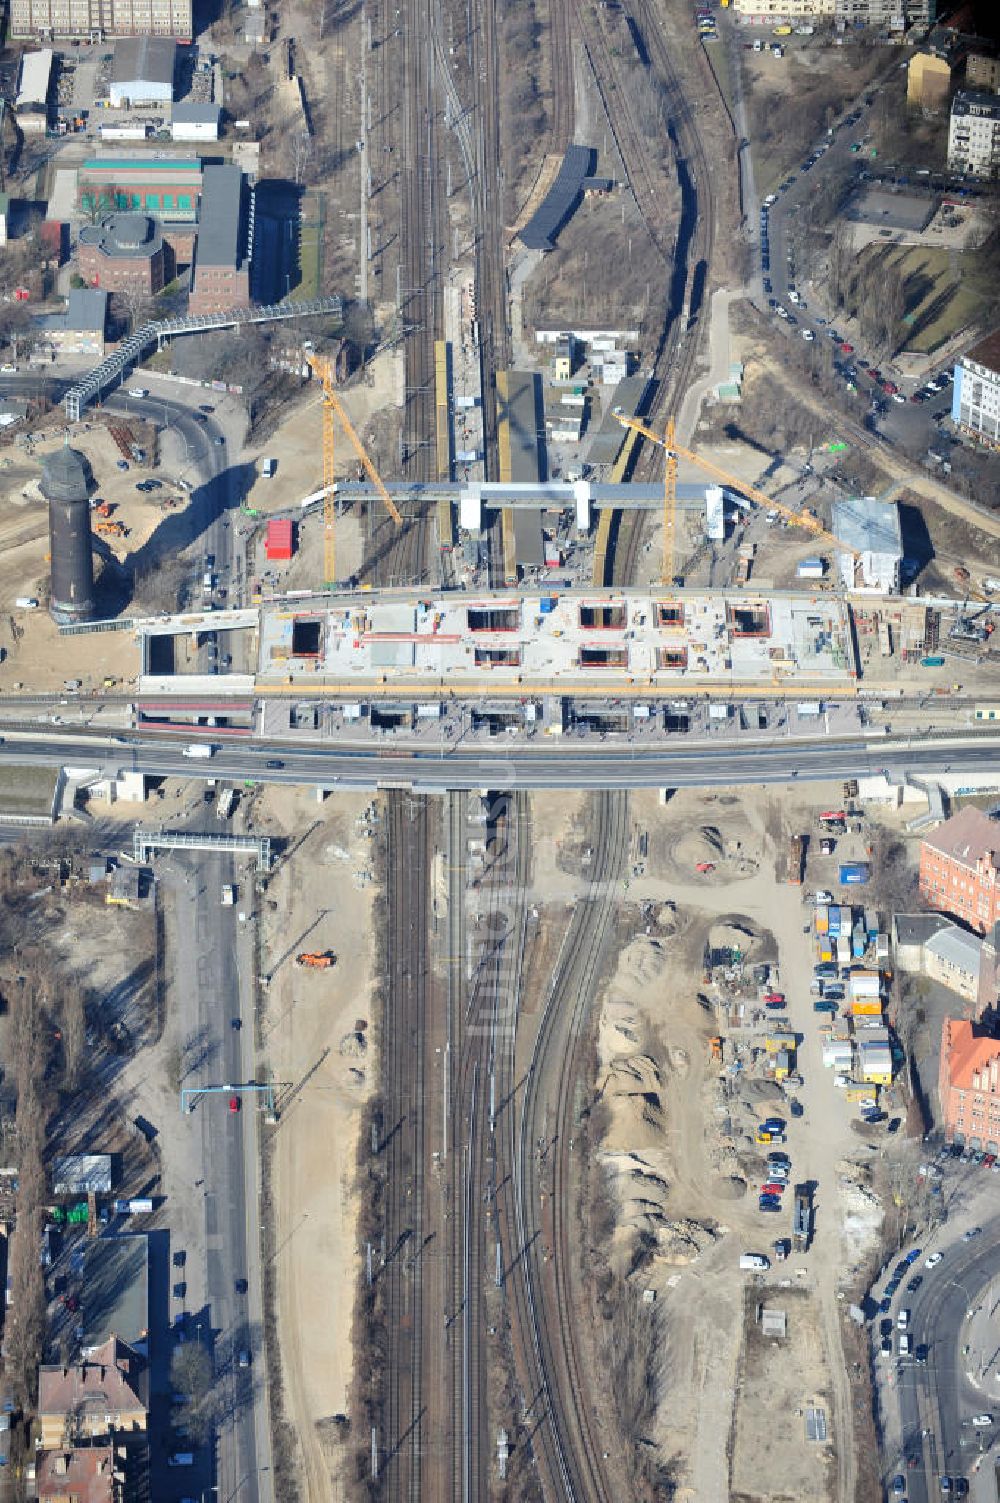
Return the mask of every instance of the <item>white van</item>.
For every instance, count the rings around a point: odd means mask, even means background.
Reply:
[[[147,389],[139,387],[136,387],[127,389],[127,395],[135,399],[140,400],[147,398],[149,394]]]
[[[740,1270],[767,1271],[770,1267],[770,1260],[766,1255],[755,1253],[741,1253],[739,1261]]]
[[[39,608],[39,602],[37,598],[24,596],[18,596],[15,601],[16,608],[27,610],[34,610]]]

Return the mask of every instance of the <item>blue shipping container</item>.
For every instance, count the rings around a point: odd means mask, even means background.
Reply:
[[[864,956],[867,945],[867,933],[862,923],[855,924],[852,934],[852,948],[853,958],[859,959]]]
[[[863,885],[868,882],[870,875],[870,867],[865,863],[842,863],[839,869],[839,880],[841,884],[850,885]]]
[[[540,610],[541,614],[548,614],[554,611],[557,601],[557,597],[541,597],[540,606]]]
[[[832,938],[839,936],[841,929],[841,908],[837,905],[832,905],[829,909],[829,933]]]

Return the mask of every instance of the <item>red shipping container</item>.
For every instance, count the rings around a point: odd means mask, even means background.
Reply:
[[[61,221],[51,220],[45,220],[41,225],[39,233],[45,259],[55,260],[58,265],[62,265],[65,258],[65,248],[68,242],[68,225]]]
[[[294,550],[294,525],[291,519],[272,519],[268,524],[265,543],[265,554],[269,561],[291,560]]]

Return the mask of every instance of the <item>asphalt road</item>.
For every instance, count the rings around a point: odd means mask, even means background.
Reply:
[[[178,1131],[194,1135],[193,1156],[201,1161],[190,1193],[204,1201],[204,1235],[201,1246],[188,1252],[204,1258],[205,1309],[189,1312],[212,1348],[220,1410],[213,1476],[205,1456],[199,1476],[206,1488],[216,1483],[218,1497],[248,1503],[268,1503],[272,1496],[269,1434],[261,1332],[262,1301],[258,1219],[257,1100],[251,1092],[226,1090],[197,1097],[194,1111],[181,1119]],[[244,874],[229,857],[196,854],[171,859],[171,900],[177,904],[177,927],[192,940],[173,956],[176,1025],[188,1068],[184,1086],[239,1085],[253,1075],[253,1017],[249,937],[237,919],[241,905],[222,906],[221,885],[235,882],[242,899]],[[239,1352],[250,1353],[250,1366],[240,1366]],[[228,1110],[233,1095],[241,1102],[238,1113]],[[237,1280],[247,1280],[247,1292],[238,1292]],[[192,1490],[186,1480],[180,1491],[188,1496]]]
[[[181,747],[147,740],[132,732],[117,744],[99,736],[80,738],[40,734],[0,744],[0,761],[99,767],[108,777],[127,769],[156,776],[213,777],[327,786],[404,786],[430,792],[451,788],[592,788],[670,786],[711,786],[853,777],[887,770],[891,775],[944,771],[996,771],[998,756],[996,735],[959,733],[940,743],[919,737],[833,738],[805,744],[783,738],[744,749],[725,744],[669,749],[604,744],[587,747],[569,741],[545,748],[505,746],[502,756],[459,745],[410,752],[358,747],[342,750],[321,746],[288,749],[254,743],[224,744],[211,759],[185,759]]]
[[[899,1293],[893,1303],[893,1317],[902,1306],[910,1308],[914,1345],[924,1343],[930,1348],[926,1365],[903,1361],[899,1366],[898,1388],[903,1454],[926,1458],[928,1466],[911,1469],[900,1463],[898,1469],[906,1473],[908,1503],[931,1503],[941,1497],[940,1475],[970,1477],[982,1434],[987,1448],[994,1435],[970,1428],[971,1415],[995,1408],[967,1379],[964,1353],[966,1313],[975,1308],[981,1293],[1000,1273],[1000,1218],[984,1225],[982,1234],[969,1243],[960,1241],[941,1248],[946,1257],[934,1270],[926,1270],[922,1256],[912,1270],[923,1274],[923,1284],[915,1294]],[[888,1458],[890,1473],[898,1468],[892,1458]],[[934,1433],[923,1438],[925,1427]]]

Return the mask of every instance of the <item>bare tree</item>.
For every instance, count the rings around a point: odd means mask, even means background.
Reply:
[[[313,155],[313,142],[311,136],[306,132],[298,132],[291,137],[290,148],[291,169],[293,178],[296,185],[301,185],[305,179],[307,171]]]

